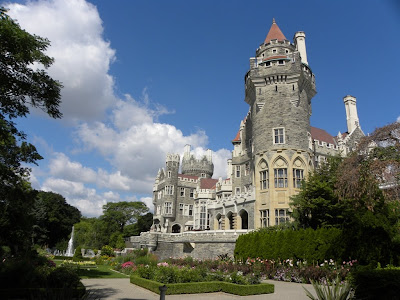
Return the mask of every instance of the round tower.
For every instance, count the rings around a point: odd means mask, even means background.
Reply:
[[[182,174],[190,175],[195,176],[206,178],[211,178],[213,174],[214,166],[212,162],[212,151],[208,148],[206,155],[199,159],[195,158],[196,157],[189,152],[191,148],[189,144],[185,146],[184,155],[182,161],[182,171],[181,169]]]
[[[252,140],[255,154],[272,149],[308,149],[308,135],[310,131],[311,99],[316,94],[314,74],[308,66],[305,47],[305,33],[297,32],[296,44],[292,44],[284,35],[274,20],[264,43],[256,51],[256,56],[252,61],[251,68],[245,76],[245,101],[250,105],[252,126]]]

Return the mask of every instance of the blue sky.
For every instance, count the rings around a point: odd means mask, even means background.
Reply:
[[[232,149],[231,142],[249,108],[244,101],[244,76],[257,47],[263,42],[274,18],[285,36],[291,41],[296,31],[305,31],[308,61],[316,77],[317,94],[313,99],[312,125],[326,130],[332,135],[346,131],[346,119],[342,98],[349,94],[356,97],[361,127],[365,133],[397,120],[400,115],[400,105],[397,91],[400,87],[399,56],[400,5],[395,1],[150,1],[109,1],[54,0],[50,1],[18,1],[5,4],[10,9],[9,13],[27,31],[49,38],[52,44],[47,53],[56,59],[49,73],[64,84],[62,110],[65,117],[61,120],[52,120],[39,111],[33,111],[29,117],[18,122],[45,159],[33,168],[31,181],[35,188],[58,192],[88,216],[98,216],[106,201],[143,201],[151,207],[152,184],[159,167],[163,167],[166,152],[182,153],[184,144],[190,143],[196,154],[201,155],[208,148],[212,149],[216,176],[226,176],[225,163]]]

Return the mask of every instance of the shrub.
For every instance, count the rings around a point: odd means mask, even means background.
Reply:
[[[108,245],[104,245],[101,250],[101,255],[108,256],[114,256],[114,251],[112,247]]]
[[[192,282],[190,283],[186,283],[166,284],[167,288],[166,295],[179,294],[188,294],[201,293],[218,292],[220,291],[243,296],[250,295],[274,293],[274,285],[265,283],[261,284],[253,285],[241,285],[225,282]],[[130,282],[137,285],[159,294],[159,287],[165,285],[155,281],[149,280],[133,275],[130,278]]]
[[[76,262],[78,261],[82,261],[83,259],[82,253],[82,249],[81,246],[78,246],[75,250],[72,260]]]
[[[327,258],[332,258],[336,260],[341,259],[342,253],[336,250],[341,248],[335,246],[341,234],[341,230],[334,228],[322,228],[315,230],[310,228],[297,230],[288,229],[284,230],[276,228],[265,228],[238,237],[234,251],[235,259],[243,261],[249,257],[254,258],[259,257],[265,259],[302,259],[309,261],[322,261]]]
[[[329,280],[323,283],[319,283],[313,280],[312,283],[313,287],[318,297],[313,296],[313,294],[305,288],[303,288],[306,292],[306,294],[310,299],[315,300],[343,300],[352,299],[354,292],[351,288],[350,283],[346,282],[342,283],[340,278],[338,276],[336,279],[331,281]]]
[[[353,273],[353,282],[352,282],[355,287],[355,294],[357,299],[398,299],[400,294],[400,268],[389,268],[382,269],[378,268],[373,270],[364,268],[357,271]]]

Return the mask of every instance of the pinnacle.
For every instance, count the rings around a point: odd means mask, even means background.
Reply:
[[[264,42],[266,44],[270,42],[271,40],[276,39],[279,41],[287,40],[286,39],[286,38],[276,23],[275,18],[273,18],[272,24],[270,29]]]

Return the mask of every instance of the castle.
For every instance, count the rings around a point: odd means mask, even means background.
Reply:
[[[289,205],[290,197],[298,193],[304,177],[330,155],[347,155],[364,135],[359,124],[355,97],[347,96],[343,97],[347,121],[347,132],[332,136],[324,130],[310,126],[311,101],[316,92],[315,76],[308,64],[304,31],[296,32],[292,43],[287,39],[274,21],[264,41],[257,49],[255,57],[250,58],[250,68],[244,77],[245,91],[245,102],[249,104],[249,111],[241,122],[236,136],[232,141],[233,145],[232,158],[228,160],[227,178],[211,179],[214,169],[211,150],[200,160],[191,155],[189,144],[185,147],[180,170],[180,155],[169,153],[166,157],[166,166],[158,172],[153,189],[154,214],[151,232],[174,233],[208,230],[214,231],[247,230],[281,224],[289,221]]]

